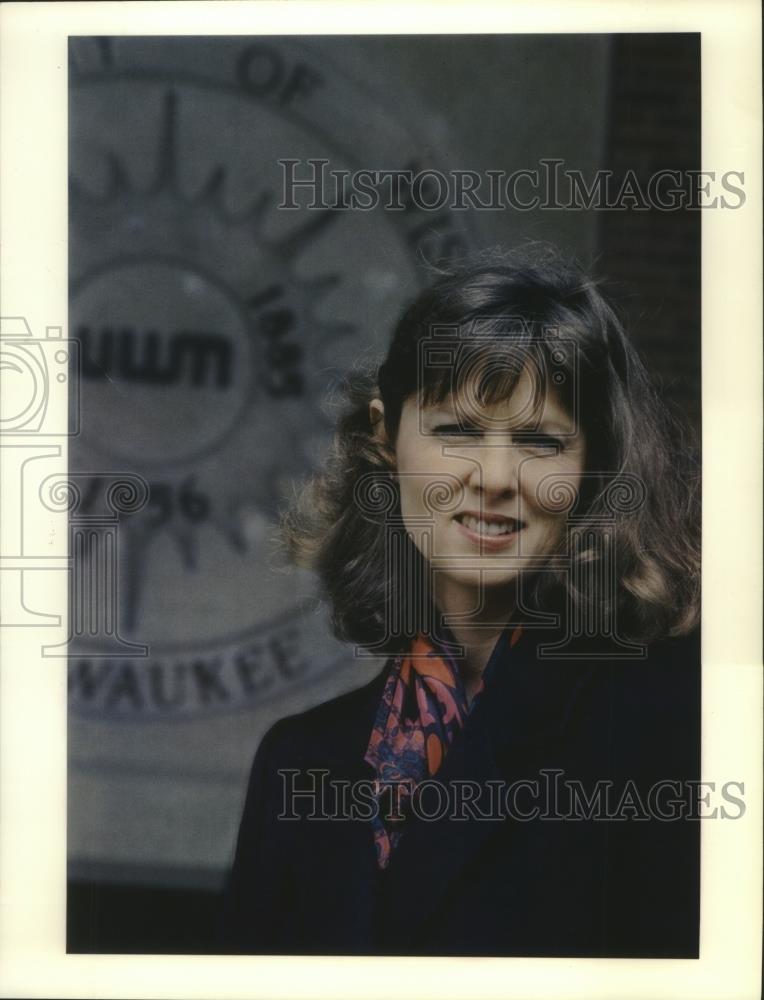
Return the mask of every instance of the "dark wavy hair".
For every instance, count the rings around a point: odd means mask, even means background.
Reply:
[[[596,579],[597,571],[575,574],[569,570],[541,571],[521,582],[525,608],[542,610],[572,602],[588,614],[615,615],[620,636],[640,643],[688,632],[698,623],[700,598],[699,476],[687,433],[663,403],[615,313],[590,277],[547,247],[510,253],[486,253],[437,272],[436,280],[411,303],[398,322],[386,358],[378,368],[355,370],[344,386],[345,405],[326,467],[305,486],[282,518],[283,535],[293,561],[317,571],[330,606],[333,629],[337,637],[380,652],[399,652],[424,625],[415,609],[422,606],[421,595],[410,593],[412,579],[427,580],[427,574],[398,573],[388,557],[391,532],[400,530],[394,450],[373,428],[368,404],[375,398],[383,400],[386,441],[395,443],[404,400],[417,394],[423,406],[441,400],[476,384],[480,403],[508,398],[521,368],[510,357],[541,361],[553,386],[586,434],[586,468],[575,509],[579,537],[596,541],[607,529],[616,558],[616,586],[610,595],[581,581]],[[422,344],[437,329],[453,330],[463,348],[458,369],[422,365]],[[386,502],[377,510],[359,501],[359,483],[384,483]],[[591,544],[576,549],[578,564],[601,562],[605,548]],[[408,627],[390,632],[391,611],[397,606]],[[403,532],[409,566],[423,558]]]

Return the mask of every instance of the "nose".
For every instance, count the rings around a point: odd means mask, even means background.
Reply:
[[[497,439],[495,442],[476,448],[472,456],[473,463],[468,483],[474,492],[485,497],[498,498],[515,496],[519,490],[519,478],[520,450],[511,444]]]

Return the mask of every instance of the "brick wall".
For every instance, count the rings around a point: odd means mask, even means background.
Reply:
[[[599,212],[600,269],[610,280],[607,286],[645,359],[656,374],[670,405],[684,413],[699,434],[700,426],[700,248],[702,212],[690,209],[667,211],[652,208],[646,211]],[[610,98],[606,144],[606,165],[620,178],[632,169],[643,187],[651,175],[662,169],[686,171],[700,168],[700,35],[652,35],[615,36],[611,47]]]

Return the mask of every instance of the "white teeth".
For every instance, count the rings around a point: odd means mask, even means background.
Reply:
[[[487,522],[470,515],[464,515],[461,520],[465,527],[474,532],[490,536],[497,536],[511,533],[515,528],[515,522],[511,521],[498,522]]]

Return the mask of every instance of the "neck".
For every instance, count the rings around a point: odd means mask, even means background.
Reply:
[[[511,617],[516,605],[516,592],[513,586],[489,588],[485,587],[478,593],[474,587],[465,587],[452,580],[442,580],[435,588],[435,600],[439,611],[450,619],[454,615],[457,620],[448,620],[448,627],[457,643],[464,647],[464,654],[458,660],[463,680],[469,697],[474,694],[498,637]]]

